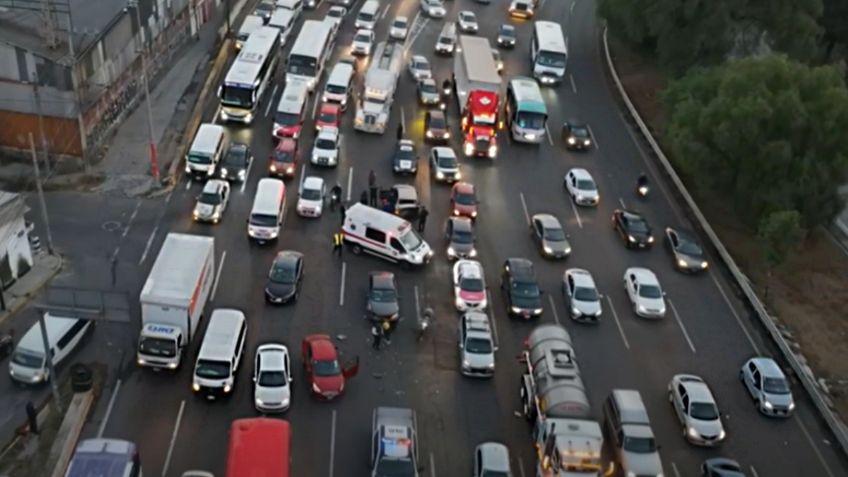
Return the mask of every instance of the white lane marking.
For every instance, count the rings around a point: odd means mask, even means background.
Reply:
[[[245,192],[246,186],[248,182],[250,172],[255,161],[255,156],[250,162],[248,167],[245,173],[245,176],[241,183],[240,190],[242,194]]]
[[[388,2],[385,7],[381,12],[378,18],[378,21],[384,18],[387,13],[388,13],[388,9],[390,8],[391,4],[392,3]]]
[[[573,13],[574,8],[576,4],[576,0],[572,2],[570,6],[569,11],[570,14]]]
[[[818,459],[825,470],[829,477],[836,477],[832,471],[819,450],[815,442],[804,424],[797,414],[793,414],[793,419],[797,422],[803,433],[806,438],[813,449]]]
[[[130,229],[139,209],[141,202],[139,202],[141,201],[137,202],[135,207],[128,221],[127,225],[122,233],[122,238],[126,237]]]
[[[419,292],[417,284],[416,286],[415,284],[414,289],[415,306],[416,312],[416,318],[419,322],[421,318],[420,308],[419,293]]]
[[[163,467],[162,473],[162,477],[166,477],[172,456],[174,448],[185,406],[185,400],[182,400],[180,406],[174,428],[171,438],[166,457]]]
[[[118,379],[113,390],[108,403],[102,422],[101,422],[97,432],[97,438],[102,438],[103,435],[112,411],[119,391],[122,383],[121,379]]]
[[[330,456],[329,459],[329,477],[334,477],[334,461],[336,430],[336,417],[337,413],[335,409],[332,411],[331,428]]]
[[[273,103],[274,103],[274,99],[278,88],[278,85],[275,84],[271,94],[270,98],[263,114],[263,116],[267,117],[270,111],[270,109]]]
[[[762,354],[758,346],[746,328],[739,315],[714,274],[710,269],[709,274],[738,324],[743,331],[744,334],[757,355],[761,355]]]
[[[165,202],[167,204],[169,203],[173,195],[174,188],[168,194],[166,197]]]
[[[430,467],[430,476],[432,477],[436,477],[435,464],[434,454],[431,451],[429,455]]]
[[[759,477],[759,475],[754,466],[752,464],[750,467],[751,472],[753,476],[754,477]]]
[[[313,120],[315,120],[317,109],[318,103],[321,96],[321,95],[316,92],[315,97],[313,103],[312,112],[311,116]],[[317,90],[317,85],[316,88]]]
[[[590,125],[587,124],[587,127],[590,133],[590,135],[593,141],[594,141],[594,145],[595,149],[599,151],[601,149],[599,145],[599,142],[597,137],[594,133]]]
[[[300,170],[300,174],[299,185],[297,191],[299,196],[302,191],[304,180],[305,182],[306,174],[306,170],[305,172],[306,163],[302,164]]]
[[[692,352],[696,354],[696,350],[692,341],[673,303],[670,299],[666,299],[670,306],[672,310],[674,316]]]
[[[142,255],[138,263],[141,265],[145,261],[148,254],[154,238],[158,230],[158,222],[152,231],[148,239]]]
[[[520,456],[519,458],[518,456],[518,462],[519,472],[521,476],[522,477],[526,477],[523,461]]]
[[[402,130],[405,133],[407,131],[405,113],[405,108],[401,107],[400,109]]]
[[[188,191],[192,185],[192,179],[189,177],[187,180],[185,190]]]
[[[559,318],[555,303],[553,299],[552,295],[548,295],[549,300],[552,310],[556,324],[559,325],[561,324]]]
[[[629,343],[617,314],[617,313],[609,296],[606,296],[607,302],[612,314],[617,327],[626,349],[629,350],[630,348]]]
[[[529,214],[524,195],[523,193],[520,193],[520,199],[522,204],[523,210],[525,217],[526,222],[529,227],[530,224],[530,218]]]
[[[414,44],[425,29],[426,26],[429,21],[429,18],[425,18],[421,25],[417,30],[412,36],[408,38],[404,48],[406,54],[408,55],[408,51]]]
[[[582,221],[577,207],[572,197],[569,194],[569,201],[571,205],[578,223],[578,225],[582,230]]]
[[[571,85],[572,90],[574,94],[577,94],[577,90],[575,81],[574,80],[573,75],[569,74],[569,78]]]
[[[211,294],[209,301],[213,302],[215,297],[218,285],[219,285],[221,273],[222,272],[226,256],[226,250],[224,250],[221,255],[221,257],[218,270],[216,274],[212,289]]]
[[[619,197],[619,202],[623,209],[625,209],[627,208],[625,203],[623,199],[624,198]]]
[[[486,292],[487,300],[487,309],[491,325],[492,326],[494,343],[495,347],[498,347],[499,340],[495,317],[494,315],[492,303],[491,294],[487,288]]]
[[[550,146],[554,146],[553,142],[549,128],[549,127],[546,121],[545,125],[546,137],[548,141]]]
[[[346,202],[349,202],[351,199],[352,179],[353,177],[353,172],[354,168],[350,166],[347,184],[347,187]]]
[[[340,292],[339,307],[343,306],[344,302],[345,288],[346,266],[345,261],[342,264],[341,277]]]
[[[674,462],[671,462],[672,469],[676,477],[680,477],[680,474]]]

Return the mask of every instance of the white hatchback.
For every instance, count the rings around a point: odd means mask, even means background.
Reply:
[[[289,408],[291,399],[291,387],[292,377],[290,371],[290,363],[288,349],[283,344],[270,343],[259,346],[256,351],[253,380],[254,384],[254,394],[255,408],[261,412],[283,412]]]
[[[315,165],[326,166],[336,166],[339,160],[341,145],[341,140],[338,128],[334,127],[322,127],[315,139],[311,156],[311,163]]]
[[[326,194],[325,185],[323,178],[313,176],[309,176],[304,180],[299,192],[299,196],[296,208],[298,214],[303,217],[321,217]]]
[[[369,29],[360,29],[355,33],[351,46],[350,53],[354,55],[365,56],[369,56],[373,48],[375,37],[375,33]]]
[[[403,16],[397,16],[391,24],[389,34],[390,38],[401,41],[405,40],[408,34],[409,28],[409,21],[407,17]]]

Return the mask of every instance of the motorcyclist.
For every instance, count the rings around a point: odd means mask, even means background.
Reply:
[[[637,180],[637,187],[641,188],[642,187],[647,187],[648,185],[648,179],[647,175],[643,172],[641,172]]]
[[[443,94],[444,96],[448,96],[450,93],[451,87],[451,83],[450,79],[445,79],[442,84]]]
[[[433,312],[432,308],[428,307],[421,314],[418,318],[417,328],[418,332],[418,339],[420,340],[430,325],[433,317]]]
[[[336,205],[340,202],[342,194],[342,188],[338,182],[331,188],[330,199],[331,210],[335,210]]]

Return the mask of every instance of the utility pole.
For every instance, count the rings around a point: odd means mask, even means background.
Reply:
[[[231,0],[225,0],[226,10],[226,38],[230,38],[232,36],[231,33]]]
[[[48,144],[44,128],[44,122],[40,94],[38,84],[38,78],[36,77],[33,83],[33,89],[40,137],[40,140],[43,152],[45,169],[46,174],[49,176],[50,172],[49,151]]]
[[[41,182],[40,171],[38,164],[34,140],[32,133],[29,133],[29,140],[31,148],[32,158],[36,179],[36,184],[43,218],[46,231],[47,239],[48,252],[51,256],[53,253],[53,245],[51,229],[50,228],[48,215]]]
[[[136,18],[140,32],[142,45],[140,53],[142,65],[142,75],[147,113],[149,140],[149,147],[151,174],[153,179],[154,187],[158,187],[160,179],[155,136],[149,86],[146,55],[147,51],[147,44],[144,25],[142,25],[140,11],[140,4],[138,0],[131,0],[129,5],[135,9]]]
[[[54,8],[51,4],[51,0],[41,0],[42,12],[42,24],[44,40],[48,48],[53,49],[58,46],[58,40],[56,32],[56,28],[54,18]]]
[[[52,392],[56,410],[61,410],[61,402],[57,382],[58,377],[56,376],[53,364],[51,349],[49,344],[46,326],[44,318],[44,313],[39,311],[39,323],[42,336],[42,342],[44,347],[45,361],[47,365]]]

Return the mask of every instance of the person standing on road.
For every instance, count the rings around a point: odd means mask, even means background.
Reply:
[[[418,221],[418,232],[423,233],[425,229],[427,218],[429,214],[428,209],[424,206],[422,206],[419,214]]]
[[[377,186],[376,175],[373,169],[371,169],[368,176],[369,198],[370,196],[369,204],[373,207],[377,207],[377,194],[378,190]]]
[[[340,215],[341,225],[343,226],[346,216],[346,209],[344,203],[340,203],[340,207],[339,212],[340,210]]]
[[[363,190],[360,196],[360,203],[364,205],[368,205],[368,192],[367,190]]]
[[[336,254],[340,257],[342,256],[343,242],[343,235],[340,230],[333,234],[333,244],[334,248],[333,249]]]
[[[373,324],[371,329],[372,341],[372,348],[379,351],[381,342],[382,334],[382,330],[379,325],[376,323]]]
[[[392,329],[392,325],[388,319],[383,319],[381,326],[381,330],[386,343],[391,345],[390,337]]]
[[[403,137],[403,124],[401,123],[399,123],[397,127],[397,133],[396,131],[397,140],[400,141]]]

